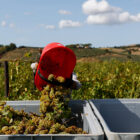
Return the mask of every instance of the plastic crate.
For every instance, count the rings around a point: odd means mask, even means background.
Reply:
[[[48,134],[38,135],[34,134],[26,135],[0,135],[0,140],[103,140],[104,138],[104,134],[96,118],[95,118],[89,105],[86,101],[74,100],[76,101],[70,101],[69,106],[71,107],[72,111],[72,112],[76,114],[78,118],[78,123],[80,123],[76,125],[79,127],[83,127],[83,130],[87,131],[90,134]],[[40,102],[38,101],[7,101],[7,105],[9,105],[18,110],[22,109],[26,111],[27,112],[34,112],[39,114],[39,108]]]
[[[92,108],[95,115],[98,119],[103,128],[103,129],[108,140],[140,140],[140,99],[100,99],[102,100],[99,99],[95,100],[90,100],[89,102]]]

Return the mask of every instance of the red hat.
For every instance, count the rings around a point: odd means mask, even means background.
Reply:
[[[46,80],[50,74],[54,74],[55,77],[60,76],[62,76],[67,79],[71,78],[72,73],[76,64],[76,57],[73,51],[70,49],[59,43],[54,42],[49,44],[43,49],[39,62],[36,73],[35,78],[35,83],[36,87],[40,90],[42,90],[44,86],[45,86],[49,83]]]

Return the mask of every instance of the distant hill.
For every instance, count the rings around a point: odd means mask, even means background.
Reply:
[[[32,61],[36,61],[39,56],[39,48],[24,47],[23,48],[21,47],[22,48],[17,48],[11,51],[7,52],[3,55],[2,56],[0,60],[1,61],[5,61],[5,60],[9,61],[13,60],[11,61],[18,60]]]
[[[17,48],[15,44],[13,43],[8,44],[10,45],[0,45],[0,58],[7,52],[13,50]]]
[[[87,44],[83,47],[79,46],[77,44],[75,45],[68,45],[66,46],[73,50],[76,55],[77,59],[77,61],[93,61],[104,60],[117,59],[123,61],[129,60],[140,61],[140,44],[131,45],[127,46],[119,46],[104,48],[96,48],[86,47],[91,44]],[[6,61],[4,60],[11,61],[15,60],[32,61],[36,61],[39,59],[40,53],[40,49],[42,48],[36,47],[30,47],[22,46],[18,48],[14,48],[13,50],[9,50],[5,52],[1,55],[0,61]]]

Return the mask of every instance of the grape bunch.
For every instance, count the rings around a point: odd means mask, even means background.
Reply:
[[[71,110],[68,106],[68,103],[70,99],[70,89],[66,89],[62,86],[53,86],[49,84],[41,91],[40,104],[40,112],[41,114],[39,115],[35,113],[27,113],[23,110],[17,111],[19,110],[14,110],[11,106],[5,105],[7,103],[3,102],[0,102],[0,134],[4,134],[9,135],[9,134],[13,135],[18,134],[88,134],[80,128],[76,127],[75,125],[71,125],[71,126],[67,123],[70,119],[71,121],[72,114]],[[63,77],[59,76],[56,79],[52,73],[50,76],[49,74],[48,80],[52,81],[56,81],[62,84],[66,81]]]

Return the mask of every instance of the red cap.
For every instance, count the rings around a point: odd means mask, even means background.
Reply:
[[[73,51],[70,49],[59,43],[54,42],[49,44],[43,49],[39,62],[36,73],[35,78],[35,83],[36,87],[40,90],[42,90],[44,86],[46,86],[48,83],[42,78],[41,78],[40,74],[46,79],[48,78],[49,74],[54,74],[55,77],[59,76],[63,76],[65,78],[70,78],[76,64],[76,57]]]

